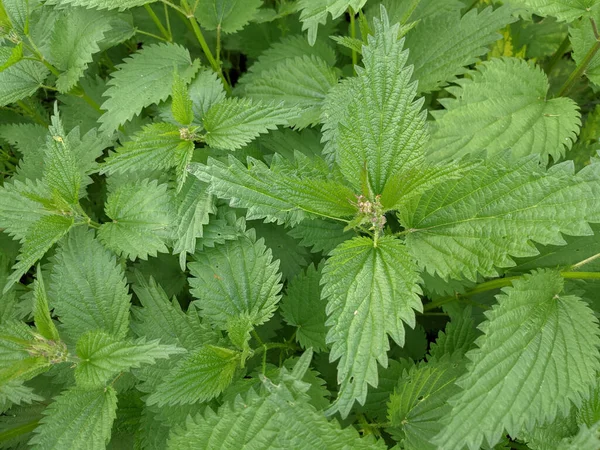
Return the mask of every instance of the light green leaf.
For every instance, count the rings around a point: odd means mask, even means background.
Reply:
[[[415,323],[415,310],[422,311],[422,304],[418,295],[421,291],[418,285],[420,281],[417,267],[402,242],[392,237],[381,237],[376,244],[371,238],[357,237],[342,244],[333,251],[323,270],[323,299],[327,299],[328,327],[327,342],[331,344],[330,361],[340,359],[338,366],[338,382],[340,386],[337,400],[330,408],[329,413],[339,411],[343,418],[348,415],[356,399],[363,405],[366,399],[368,385],[378,387],[377,363],[387,368],[388,361],[386,352],[389,348],[388,334],[400,346],[404,345],[404,322],[414,329]]]
[[[554,161],[560,160],[576,140],[581,122],[576,102],[568,98],[547,99],[549,84],[544,72],[522,60],[514,58],[498,58],[481,64],[471,77],[458,80],[459,88],[447,89],[457,98],[440,100],[446,110],[432,113],[436,119],[428,149],[430,156],[437,160],[460,157],[469,153],[475,153],[485,149],[489,157],[510,148],[515,156],[538,154],[544,162],[551,156]]]
[[[474,342],[476,335],[473,319],[471,315],[471,308],[467,307],[463,311],[461,315],[453,316],[446,326],[444,331],[440,331],[436,340],[430,347],[428,360],[436,359],[438,360],[447,355],[461,355],[467,352]]]
[[[158,387],[157,391],[150,395],[147,400],[148,405],[158,404],[158,406],[205,402],[219,395],[231,382],[236,369],[240,361],[240,353],[226,348],[209,345],[205,345],[179,362],[169,373]]]
[[[457,379],[464,371],[464,364],[449,360],[432,363],[423,363],[410,369],[399,381],[388,402],[388,419],[391,426],[389,431],[395,439],[403,444],[404,448],[412,450],[435,450],[439,448],[431,443],[431,439],[442,429],[441,420],[450,413],[452,408],[447,404],[447,400],[462,390],[454,384]]]
[[[48,215],[43,217],[29,228],[24,238],[20,253],[17,259],[17,263],[13,267],[13,272],[9,278],[4,288],[4,293],[26,273],[37,261],[43,257],[45,253],[69,231],[74,222],[73,218],[56,215]]]
[[[588,53],[597,42],[594,34],[594,30],[591,24],[588,20],[582,20],[574,23],[569,27],[569,35],[573,50],[572,56],[578,66],[582,64]],[[586,77],[596,85],[600,85],[600,54],[595,53],[593,57],[587,64],[584,73]],[[600,10],[597,10],[593,17],[597,22],[600,18]],[[600,2],[596,2],[599,6]]]
[[[195,308],[190,308],[187,313],[183,312],[177,300],[170,301],[162,288],[151,277],[148,281],[137,271],[136,281],[133,285],[133,289],[143,307],[133,306],[132,311],[134,320],[130,326],[137,336],[152,339],[160,339],[161,342],[178,346],[189,350],[193,350],[212,340],[212,336],[207,326],[203,325]]]
[[[234,33],[240,30],[253,19],[262,3],[262,0],[200,0],[194,14],[204,29],[211,30],[220,29],[225,33]]]
[[[15,29],[20,33],[26,34],[29,26],[29,21],[31,13],[39,4],[39,0],[3,0],[2,3],[4,8],[3,9]]]
[[[29,229],[40,219],[50,213],[43,205],[42,203],[37,201],[37,193],[41,190],[47,191],[44,187],[40,187],[40,183],[27,182],[27,184],[15,180],[13,183],[5,183],[0,188],[0,228],[3,228],[6,233],[22,242],[25,238]]]
[[[90,331],[79,338],[76,351],[80,360],[75,370],[75,378],[78,386],[86,388],[96,388],[105,387],[107,382],[113,377],[121,372],[125,372],[145,364],[154,364],[156,359],[167,359],[170,355],[185,352],[185,350],[169,345],[160,345],[158,340],[146,341],[144,337],[135,341],[121,341],[102,331]]]
[[[72,387],[63,392],[44,411],[44,417],[35,431],[35,435],[29,442],[33,450],[59,450],[67,448],[78,448],[100,449],[105,447],[110,437],[112,424],[116,416],[117,398],[115,390],[110,386],[102,389],[88,390]]]
[[[225,99],[226,95],[222,82],[218,76],[214,71],[207,69],[201,69],[198,74],[191,83],[188,88],[189,94],[193,104],[193,112],[196,121],[201,120],[211,107]]]
[[[264,104],[260,102],[255,103],[250,99],[228,98],[212,106],[202,119],[204,127],[206,133],[204,137],[207,144],[212,147],[228,150],[235,150],[243,147],[261,134],[266,133],[270,130],[276,129],[277,125],[287,125],[288,121],[295,118],[298,114],[297,110],[288,108],[281,104]]]
[[[466,445],[472,450],[480,448],[484,438],[491,445],[495,445],[506,432],[513,437],[523,430],[531,430],[537,425],[552,421],[558,416],[568,414],[572,402],[578,405],[595,382],[600,363],[597,356],[600,339],[597,318],[582,300],[574,296],[562,294],[563,281],[556,271],[542,270],[513,282],[513,288],[503,288],[503,294],[498,296],[498,304],[486,313],[487,319],[480,327],[483,334],[476,342],[478,348],[467,353],[470,363],[465,374],[457,383],[463,390],[449,400],[453,412],[446,418],[444,429],[435,437],[434,442],[448,448],[458,448]]]
[[[47,0],[46,5],[55,5],[63,7],[66,6],[80,6],[88,8],[105,9],[113,9],[124,10],[152,3],[157,0]]]
[[[410,171],[421,164],[424,156],[423,149],[427,135],[425,127],[425,111],[421,111],[423,100],[414,100],[416,93],[416,84],[410,81],[412,70],[406,64],[408,53],[402,49],[403,41],[397,41],[398,25],[390,26],[385,10],[382,10],[382,18],[374,20],[375,35],[369,37],[369,44],[363,48],[363,59],[364,69],[359,69],[357,78],[351,85],[350,100],[338,126],[336,160],[345,177],[357,190],[361,190],[361,175],[366,169],[370,190],[375,194],[381,194],[391,178]]]
[[[56,328],[51,318],[46,290],[39,264],[37,267],[36,279],[33,286],[34,306],[33,313],[35,326],[40,335],[47,339],[55,341],[59,341],[60,337]]]
[[[354,231],[344,231],[345,227],[343,222],[339,222],[317,219],[306,219],[297,224],[287,232],[293,237],[300,240],[300,245],[310,247],[313,253],[323,252],[324,255],[328,255],[332,250],[343,242],[355,236]]]
[[[529,156],[515,161],[506,153],[467,173],[461,180],[449,181],[410,201],[399,214],[402,225],[407,229],[406,246],[422,266],[445,279],[449,277],[457,279],[466,278],[476,282],[478,272],[484,276],[498,276],[495,267],[510,267],[516,265],[511,258],[533,256],[539,253],[531,241],[546,245],[565,245],[561,233],[575,236],[590,235],[592,231],[587,222],[600,222],[599,188],[598,181],[600,166],[591,164],[574,176],[572,162],[559,163],[546,171],[540,167],[537,156]]]
[[[172,105],[171,107],[173,116],[177,122],[183,125],[190,125],[194,118],[193,109],[193,104],[188,92],[187,83],[183,81],[177,72],[176,72],[173,83],[172,94]]]
[[[256,241],[253,232],[241,236],[235,241],[228,241],[224,244],[195,253],[195,261],[188,265],[192,276],[189,280],[192,293],[197,300],[193,303],[202,311],[202,316],[220,329],[227,329],[229,322],[235,319],[245,319],[255,326],[264,323],[272,316],[280,299],[279,293],[282,287],[280,283],[281,275],[278,271],[279,261],[272,262],[271,250],[266,248],[262,239]]]
[[[297,107],[301,110],[289,123],[297,128],[303,128],[318,123],[323,103],[328,92],[337,83],[338,73],[329,63],[319,57],[305,55],[286,59],[271,68],[260,73],[260,76],[252,77],[250,81],[244,84],[243,91],[248,97],[265,102],[283,103],[286,107],[291,108]]]
[[[310,45],[314,45],[317,37],[318,24],[326,24],[328,15],[331,14],[333,20],[344,14],[351,7],[356,13],[364,6],[367,0],[300,0],[298,4],[298,8],[301,12],[300,19],[303,23],[302,31],[308,30],[308,40]]]
[[[33,95],[43,83],[49,73],[48,69],[41,63],[36,61],[22,60],[0,72],[0,106],[4,106]]]
[[[40,402],[44,400],[44,398],[34,393],[34,389],[28,386],[26,386],[20,381],[12,381],[0,385],[0,414],[4,413],[13,405],[19,405],[25,403],[30,404],[33,402]],[[0,431],[0,438],[3,438],[2,434]],[[1,442],[5,443],[4,438]]]
[[[104,96],[110,98],[100,106],[106,111],[99,120],[102,124],[100,130],[107,133],[111,133],[128,120],[141,112],[142,108],[165,100],[171,95],[175,67],[184,82],[190,81],[200,67],[196,59],[193,63],[187,49],[176,44],[168,44],[156,44],[145,47],[117,67],[117,71],[113,73]]]
[[[362,439],[353,427],[342,429],[337,421],[330,422],[309,403],[310,399],[306,393],[291,392],[283,381],[274,383],[263,377],[264,393],[258,396],[253,389],[243,398],[239,396],[231,403],[226,403],[215,413],[209,408],[202,414],[188,420],[185,429],[177,429],[170,435],[167,450],[223,450],[237,448],[258,448],[262,450],[289,449],[321,449],[336,450],[349,449],[358,450],[367,449],[372,450],[386,448],[382,441],[377,442],[371,437]],[[291,375],[282,367],[284,380],[293,386],[306,388],[306,384],[300,381],[306,370],[294,370]]]
[[[155,181],[146,180],[139,182],[133,182],[122,185],[109,195],[105,204],[105,212],[113,221],[102,224],[98,232],[98,238],[109,248],[124,257],[133,260],[137,258],[147,259],[148,255],[156,256],[157,252],[168,252],[166,245],[171,236],[172,215],[172,195],[167,189],[167,184],[159,184]]]
[[[180,265],[183,271],[185,271],[186,263],[186,255],[195,253],[196,247],[196,241],[203,236],[203,228],[209,221],[209,214],[215,214],[216,210],[213,196],[209,193],[207,185],[201,182],[195,177],[190,177],[184,184],[181,191],[176,195],[175,200],[177,207],[175,223],[177,227],[175,234],[175,241],[173,245],[173,254],[180,254]]]
[[[316,352],[327,350],[325,338],[327,333],[325,303],[321,298],[321,271],[310,265],[307,269],[290,282],[281,303],[281,313],[284,319],[289,325],[297,327],[296,334],[296,339],[304,349],[312,348]]]
[[[117,148],[115,152],[110,154],[102,166],[101,173],[121,173],[135,171],[140,171],[150,168],[158,170],[176,167],[181,160],[185,159],[187,154],[193,151],[194,147],[193,142],[182,139],[179,127],[166,123],[152,123],[144,127],[122,146]]]
[[[413,78],[418,81],[418,92],[425,93],[436,90],[468,71],[467,66],[476,62],[478,57],[486,53],[489,45],[498,40],[501,36],[498,31],[514,20],[511,16],[509,6],[504,6],[493,11],[491,7],[478,13],[477,9],[473,9],[461,17],[459,11],[443,15],[435,16],[423,21],[407,34],[405,46],[409,49],[408,63],[414,66]]]
[[[248,220],[265,218],[270,222],[295,224],[308,216],[323,216],[335,218],[352,217],[356,212],[356,208],[350,203],[355,199],[355,195],[351,189],[337,181],[305,176],[288,162],[278,155],[274,155],[270,169],[261,161],[249,158],[247,167],[231,155],[228,160],[228,164],[209,158],[207,166],[194,163],[190,164],[190,171],[201,180],[207,182],[211,193],[221,198],[229,199],[231,206],[248,208],[247,215]]]
[[[23,46],[22,42],[12,47],[0,47],[0,72],[4,70],[18,62],[23,58]],[[1,23],[0,27],[2,27]]]
[[[76,340],[87,331],[99,329],[111,334],[118,339],[124,338],[128,331],[130,299],[123,270],[117,263],[114,255],[103,247],[93,236],[93,232],[76,227],[60,245],[54,258],[49,289],[51,304],[69,336]]]
[[[595,450],[599,448],[600,444],[600,422],[597,422],[590,426],[583,424],[581,425],[578,433],[572,437],[564,438],[559,444],[559,448],[562,450]]]
[[[93,55],[101,50],[99,44],[103,39],[105,35],[111,28],[111,21],[117,15],[83,8],[70,8],[61,11],[54,25],[49,44],[50,60],[55,67],[62,72],[56,82],[56,86],[61,93],[66,93],[74,87],[89,65],[93,60]]]
[[[516,7],[524,7],[536,14],[542,16],[553,16],[562,21],[571,22],[580,17],[589,14],[590,10],[596,10],[600,4],[597,0],[510,0],[510,4]]]

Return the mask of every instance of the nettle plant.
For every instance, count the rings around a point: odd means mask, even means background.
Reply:
[[[600,0],[297,0],[1,0],[0,5],[0,387],[0,448],[69,449],[458,449],[600,449],[600,326],[600,163],[596,155],[600,133],[600,69]]]

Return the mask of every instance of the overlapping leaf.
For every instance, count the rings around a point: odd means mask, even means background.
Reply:
[[[253,17],[257,12],[262,3],[262,0],[199,0],[194,14],[199,20],[201,25],[208,30],[220,29],[225,33],[233,33],[243,28]]]
[[[300,0],[298,7],[301,11],[300,19],[303,23],[302,30],[308,30],[308,40],[310,45],[314,45],[317,36],[318,24],[325,24],[329,14],[335,19],[351,8],[355,11],[359,11],[363,7],[367,0]]]

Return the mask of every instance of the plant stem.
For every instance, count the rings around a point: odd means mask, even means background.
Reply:
[[[220,55],[221,55],[221,24],[218,24],[216,32],[216,62],[220,70],[222,70]]]
[[[168,40],[162,37],[152,33],[147,32],[142,30],[136,29],[135,32],[137,34],[145,35],[164,42],[169,42]]]
[[[28,433],[32,431],[37,427],[39,423],[39,419],[37,419],[32,421],[4,431],[0,433],[0,443],[8,441]]]
[[[513,276],[509,277],[496,279],[481,283],[465,293],[464,294],[446,297],[440,299],[424,305],[423,311],[425,312],[455,301],[459,301],[463,298],[470,297],[477,294],[504,287],[511,285],[513,281],[521,278],[521,276]],[[584,272],[564,271],[559,274],[566,279],[596,279],[600,280],[600,272]]]
[[[348,11],[350,16],[350,35],[352,39],[356,39],[356,32],[355,13],[352,7],[351,8],[350,6]],[[352,61],[353,69],[358,63],[358,55],[355,49],[352,49]]]
[[[545,71],[547,75],[550,75],[556,64],[567,51],[570,45],[569,35],[567,35],[560,45],[558,49],[554,53],[548,63]]]
[[[262,340],[256,331],[253,329],[251,332],[252,335],[257,342],[260,346],[263,346],[264,344]]]
[[[571,89],[576,80],[583,74],[596,54],[600,48],[600,38],[596,24],[593,18],[590,17],[590,20],[592,27],[596,40],[594,44],[588,51],[581,62],[576,68],[569,76],[561,88],[557,96],[560,97],[565,96]]]
[[[575,271],[579,269],[581,267],[599,258],[600,258],[600,253],[598,253],[575,264],[570,267],[570,270]]]
[[[168,8],[166,4],[163,4],[164,10],[165,19],[167,27],[167,30],[168,32],[171,40],[171,42],[173,37],[172,32]]]
[[[160,0],[162,3],[172,8],[187,17],[187,12],[183,9],[167,0]]]
[[[167,41],[170,42],[172,41],[172,37],[164,26],[158,17],[149,4],[145,4],[144,7],[147,12],[159,30]]]
[[[21,100],[20,100],[16,102],[19,107],[28,115],[32,118],[39,124],[45,127],[49,127],[49,122],[41,116],[38,112],[31,108],[27,105]]]

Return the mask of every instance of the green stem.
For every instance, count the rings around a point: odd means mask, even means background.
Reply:
[[[162,3],[172,8],[187,17],[187,12],[183,9],[167,0],[160,0]]]
[[[575,264],[570,267],[570,270],[575,271],[579,269],[581,267],[599,258],[600,258],[600,253],[598,253],[579,262]]]
[[[556,96],[560,97],[564,96],[569,93],[575,82],[585,71],[596,54],[600,48],[600,37],[598,34],[598,30],[594,19],[590,17],[590,20],[592,27],[596,40],[594,44],[588,51],[581,62],[569,76]]]
[[[29,35],[26,35],[30,45],[28,45],[23,41],[24,46],[36,56],[36,58],[46,66],[51,73],[57,77],[60,76],[60,72],[50,63],[48,62],[33,41]]]
[[[480,284],[465,293],[460,295],[445,297],[424,305],[423,311],[426,312],[452,302],[467,298],[477,294],[497,289],[511,285],[513,281],[521,278],[521,276],[510,276],[512,277],[501,278],[488,281]],[[559,274],[566,279],[596,279],[600,280],[600,272],[582,272],[564,271]]]
[[[37,427],[39,423],[39,419],[37,419],[32,421],[4,431],[0,432],[0,442],[7,442],[18,437],[26,434],[33,431]]]
[[[164,13],[168,32],[171,40],[173,38],[171,26],[169,12],[168,8],[166,4],[163,4],[164,9]]]
[[[216,62],[219,68],[219,70],[222,70],[221,61],[220,56],[221,58],[221,24],[218,24],[216,32]]]
[[[355,13],[352,7],[351,8],[350,6],[348,11],[350,16],[350,35],[352,39],[356,39],[356,32]],[[355,49],[352,49],[352,59],[353,69],[358,63],[358,55]]]
[[[163,25],[161,21],[153,10],[149,4],[145,4],[144,7],[148,14],[150,16],[154,23],[167,41],[170,42],[172,41],[172,38],[167,30]]]
[[[260,346],[263,346],[264,344],[262,340],[256,331],[253,329],[251,332],[252,335],[257,342]]]
[[[136,29],[135,32],[137,34],[145,35],[164,42],[169,42],[168,40],[162,37],[152,33],[147,32],[142,30]]]
[[[104,112],[101,108],[99,104],[93,99],[80,87],[79,87],[73,91],[71,95],[82,98],[85,102],[102,115]]]
[[[558,49],[554,53],[548,63],[545,71],[548,76],[551,73],[557,63],[567,51],[570,45],[570,40],[567,32],[567,35],[560,45]]]

